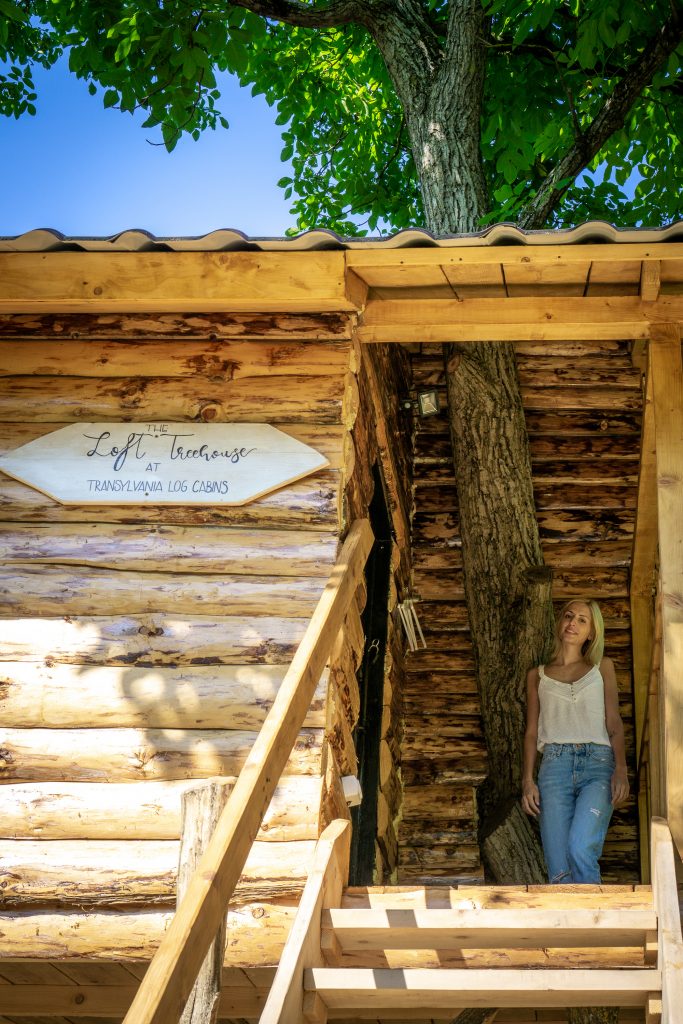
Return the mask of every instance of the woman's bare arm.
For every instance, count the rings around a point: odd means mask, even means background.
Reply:
[[[603,658],[600,664],[600,669],[604,682],[605,706],[605,724],[615,758],[615,769],[611,780],[612,802],[614,807],[621,805],[627,799],[629,792],[625,754],[625,742],[623,725],[619,711],[617,682],[613,662],[608,658]]]
[[[522,801],[522,807],[526,813],[536,817],[540,811],[540,794],[533,775],[537,754],[538,723],[540,707],[538,693],[539,677],[538,668],[532,668],[527,675],[527,710],[523,752]]]

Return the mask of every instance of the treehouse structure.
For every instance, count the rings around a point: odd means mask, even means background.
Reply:
[[[483,235],[436,240],[416,230],[386,241],[344,242],[324,231],[289,240],[252,241],[226,230],[198,239],[157,240],[135,231],[110,239],[69,239],[39,231],[0,242],[0,724],[0,1024],[175,1024],[200,969],[217,992],[219,1020],[234,1022],[452,1021],[463,1007],[499,1007],[499,1021],[562,1021],[567,1006],[619,1006],[622,1020],[683,1021],[683,963],[676,872],[683,846],[683,227],[625,233],[594,223],[572,232],[526,234],[502,225]],[[634,798],[615,816],[605,848],[602,888],[487,885],[478,848],[475,791],[488,773],[463,588],[457,505],[445,401],[442,345],[452,341],[514,342],[530,442],[538,523],[557,602],[588,594],[600,600],[618,676]],[[415,396],[435,390],[438,416],[419,418]],[[200,966],[218,934],[213,968]]]

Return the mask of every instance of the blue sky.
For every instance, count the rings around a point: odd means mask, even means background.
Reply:
[[[277,182],[288,167],[280,162],[280,130],[274,124],[276,113],[261,97],[253,97],[226,74],[218,78],[223,97],[220,107],[230,123],[230,129],[204,133],[199,142],[183,138],[171,155],[148,140],[157,141],[153,133],[140,127],[144,114],[137,117],[103,108],[101,97],[89,95],[86,83],[74,78],[63,59],[51,71],[35,68],[38,114],[15,120],[0,117],[0,150],[3,155],[3,179],[0,194],[0,235],[17,235],[34,228],[53,228],[67,235],[108,236],[129,228],[143,228],[156,235],[201,235],[217,228],[237,228],[252,236],[280,236],[294,223]]]

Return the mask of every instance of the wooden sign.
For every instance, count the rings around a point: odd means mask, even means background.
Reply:
[[[240,505],[326,467],[328,460],[317,451],[269,424],[239,423],[213,424],[171,423],[75,423],[37,439],[0,458],[0,470],[64,504],[109,504]]]

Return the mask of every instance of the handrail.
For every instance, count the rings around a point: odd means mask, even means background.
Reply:
[[[367,518],[354,522],[300,644],[218,822],[212,838],[196,869],[183,899],[146,973],[124,1020],[124,1024],[170,1024],[178,1021],[207,951],[217,931],[273,794],[303,723],[332,646],[358,584],[373,541],[373,535]]]
[[[653,901],[658,921],[658,965],[661,972],[662,998],[662,1009],[661,1024],[680,1024],[683,1020],[683,945],[675,866],[673,841],[668,823],[664,818],[653,817],[651,823],[651,856]]]

